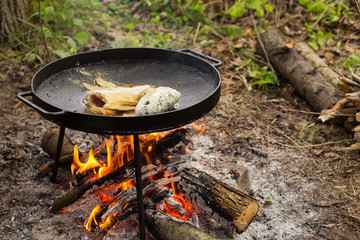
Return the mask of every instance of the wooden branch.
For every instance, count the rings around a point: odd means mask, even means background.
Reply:
[[[52,171],[55,166],[55,160],[52,160],[39,168],[40,172],[43,177],[47,176]],[[70,169],[71,164],[73,161],[73,156],[74,155],[71,154],[67,155],[60,157],[59,163],[59,167],[60,166],[66,167]]]
[[[211,236],[187,222],[180,221],[168,215],[163,214],[157,211],[150,209],[146,209],[145,214],[145,223],[148,229],[153,236],[158,240],[178,240],[182,239],[215,240],[217,239]]]
[[[338,114],[338,111],[339,113],[341,109],[343,109],[348,102],[349,101],[345,98],[337,102],[331,109],[327,109],[323,110],[318,118],[320,120],[323,122],[325,122],[331,119],[335,118],[336,114]]]
[[[224,183],[217,180],[211,176],[194,168],[188,169],[188,168],[181,171],[179,174],[183,179],[179,182],[179,190],[184,196],[186,198],[201,211],[203,211],[207,214],[211,215],[215,212],[227,220],[231,222],[236,231],[243,232],[248,226],[256,215],[259,208],[258,202],[249,196],[231,187]],[[207,212],[209,210],[212,212]]]
[[[336,103],[341,99],[338,95],[339,93],[332,84],[327,81],[306,59],[294,49],[286,47],[287,41],[275,31],[271,30],[272,31],[266,31],[260,35],[260,37],[265,48],[271,63],[276,70],[293,85],[296,89],[304,98],[316,111],[320,111],[326,109],[331,105]],[[256,48],[258,53],[264,56],[264,52],[258,42]]]

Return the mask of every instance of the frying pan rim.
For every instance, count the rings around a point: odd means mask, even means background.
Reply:
[[[64,116],[66,113],[70,113],[85,116],[83,117],[89,116],[94,117],[92,116],[97,116],[105,118],[120,119],[128,119],[130,120],[134,118],[155,116],[160,115],[169,115],[174,112],[184,111],[204,101],[209,98],[218,91],[221,86],[221,76],[218,70],[213,65],[201,58],[195,55],[190,54],[183,52],[180,50],[175,50],[160,48],[154,48],[132,47],[127,47],[125,48],[109,48],[93,51],[88,52],[84,52],[61,58],[49,63],[44,66],[38,71],[36,73],[33,77],[31,81],[31,89],[35,96],[47,105],[52,108],[57,109],[64,112]],[[185,108],[170,110],[165,112],[153,114],[145,115],[123,116],[106,115],[87,113],[71,111],[60,108],[53,105],[46,101],[41,97],[37,93],[34,86],[34,82],[38,75],[48,68],[62,61],[66,61],[68,59],[76,57],[80,57],[84,55],[95,54],[102,54],[108,51],[117,51],[121,50],[128,51],[135,50],[139,50],[143,49],[158,51],[162,52],[161,51],[173,54],[184,54],[188,57],[192,57],[205,63],[211,67],[216,73],[218,82],[213,91],[209,92],[208,96],[192,105]],[[61,69],[59,72],[63,71],[68,69]],[[41,81],[42,84],[46,79]],[[89,62],[88,64],[94,62]]]

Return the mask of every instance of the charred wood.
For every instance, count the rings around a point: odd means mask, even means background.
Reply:
[[[55,166],[55,160],[52,160],[39,168],[39,170],[42,176],[44,177],[48,175],[52,171]],[[67,155],[60,157],[59,163],[59,167],[60,166],[70,169],[70,166],[73,161],[73,156],[74,155],[70,154],[68,155]]]
[[[119,222],[123,221],[128,217],[138,212],[136,201],[135,201],[131,203],[125,208],[125,209],[114,217],[111,218],[110,222],[106,227],[102,229],[98,235],[97,234],[96,240],[100,240],[109,232],[112,227]],[[163,200],[169,197],[170,197],[168,189],[160,192],[155,196],[151,198],[144,199],[144,208],[148,208],[155,205],[160,202],[165,201]]]
[[[53,205],[49,209],[50,212],[55,213],[63,208],[68,206],[76,201],[88,190],[94,186],[100,186],[109,180],[114,179],[122,182],[130,179],[134,174],[134,166],[133,161],[129,161],[129,162],[118,168],[112,172],[102,177],[95,180],[90,181],[84,184],[77,186],[73,188],[63,195],[54,199]]]
[[[119,201],[119,202],[107,211],[102,217],[102,218],[106,218],[112,214],[121,212],[124,208],[126,204],[135,202],[137,198],[136,192],[127,195],[121,198],[122,195],[114,197]],[[143,196],[146,196],[160,188],[169,184],[172,182],[178,182],[180,179],[180,177],[174,177],[172,178],[165,178],[157,180],[144,187],[143,192]]]

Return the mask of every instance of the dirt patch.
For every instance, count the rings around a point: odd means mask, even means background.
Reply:
[[[247,191],[261,203],[261,209],[248,229],[235,239],[358,239],[360,232],[358,209],[359,157],[356,153],[343,153],[335,150],[341,146],[349,144],[349,136],[342,128],[318,123],[313,115],[302,112],[309,110],[306,104],[294,94],[286,101],[279,93],[265,94],[260,91],[249,93],[241,82],[233,81],[234,87],[222,92],[222,97],[217,107],[205,117],[206,133],[195,141],[195,145],[187,157],[190,164],[226,182],[235,188]],[[81,208],[85,200],[79,201],[71,207],[70,211],[54,215],[47,211],[54,197],[60,195],[68,186],[69,173],[61,169],[59,184],[52,184],[48,178],[40,177],[38,168],[51,159],[39,148],[42,135],[51,124],[28,107],[16,100],[16,93],[29,89],[30,80],[35,70],[35,67],[19,69],[8,69],[8,77],[0,83],[2,97],[0,99],[2,129],[0,143],[0,182],[1,188],[0,233],[1,239],[91,239],[97,234],[84,230],[83,224],[89,212]],[[66,132],[75,139],[84,140],[88,148],[102,141],[98,136],[70,131]],[[133,240],[135,234],[125,232],[125,225],[116,226],[117,230],[107,236],[108,239],[124,238]],[[244,167],[249,169],[252,189],[247,189],[240,185],[238,180],[243,172]],[[124,224],[132,226],[136,226],[136,219],[130,219]],[[86,199],[90,211],[95,203]],[[226,89],[226,73],[222,72]]]

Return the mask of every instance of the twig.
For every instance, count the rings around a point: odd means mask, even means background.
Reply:
[[[337,141],[331,142],[327,142],[319,144],[310,144],[302,146],[300,145],[292,145],[284,144],[273,139],[269,137],[267,137],[268,139],[274,143],[285,147],[292,148],[310,148],[317,147],[321,146],[330,145],[341,143],[347,142],[350,141],[354,141],[357,139],[349,139]]]
[[[262,60],[252,56],[250,54],[246,55],[245,53],[241,52],[240,53],[242,56],[251,58],[253,60],[265,65],[268,65],[268,63]]]
[[[299,144],[293,140],[293,139],[286,135],[282,133],[280,133],[280,134],[292,142],[294,145],[299,146]],[[269,127],[276,131],[276,128],[270,125],[269,126]]]
[[[270,62],[270,60],[268,56],[267,52],[263,43],[260,37],[260,35],[259,33],[256,25],[254,19],[252,12],[250,10],[250,15],[252,23],[254,27],[254,29],[256,33],[259,43],[263,51],[264,55],[266,59],[267,64],[270,68],[271,70],[274,74],[274,75],[277,79],[278,80],[275,69],[273,67]]]
[[[235,76],[237,73],[237,71],[235,71],[231,76],[228,81],[226,88],[223,90],[226,91],[229,89],[229,86],[232,80]]]
[[[214,35],[218,37],[223,40],[225,39],[223,36],[216,32],[213,28],[209,27],[208,26],[208,30]]]
[[[44,45],[49,57],[50,61],[52,61],[52,58],[48,47],[46,41],[46,39],[43,27],[41,13],[41,7],[40,2],[42,1],[38,0],[38,7],[39,21],[42,34]]]
[[[353,0],[356,6],[357,11],[360,17],[360,9],[358,0]]]
[[[294,109],[284,109],[284,111],[290,111],[303,113],[313,115],[319,115],[322,113],[317,112],[313,112],[300,110]],[[334,116],[351,117],[355,115],[353,114],[347,114],[337,113],[339,114],[334,114]]]
[[[199,34],[199,31],[202,24],[200,21],[197,26],[197,27],[193,41],[193,45],[195,46],[198,34]]]

